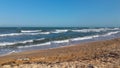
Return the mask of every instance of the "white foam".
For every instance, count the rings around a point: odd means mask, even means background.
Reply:
[[[66,43],[70,41],[68,40],[60,40],[56,41],[52,41],[52,43]]]
[[[28,33],[37,32],[41,32],[43,30],[21,30],[22,33]]]
[[[70,39],[70,41],[74,41],[83,40],[90,39],[98,37],[100,37],[100,35],[94,35],[92,36],[88,36],[75,38]]]
[[[32,40],[27,40],[23,41],[13,42],[4,42],[0,43],[0,46],[6,46],[10,45],[21,44],[19,43],[23,44],[28,43],[32,43],[34,41]]]
[[[120,31],[113,31],[115,32],[110,32],[106,34],[102,35],[103,36],[108,36],[116,34],[120,32]]]
[[[41,46],[50,45],[51,43],[52,42],[47,42],[45,43],[44,43],[32,45],[20,46],[17,48],[28,48],[37,46]]]
[[[32,43],[34,41],[32,40],[28,40],[24,41],[16,42],[17,43],[25,43],[23,44],[28,43]]]
[[[17,52],[13,50],[13,51],[10,52],[5,55],[8,55],[14,53],[15,53]]]
[[[50,32],[40,32],[40,34],[50,34]]]
[[[10,36],[14,36],[27,35],[35,35],[46,34],[50,34],[50,32],[41,32],[37,33],[14,33],[4,34],[0,34],[0,37]]]
[[[75,41],[88,39],[92,39],[94,37],[90,36],[87,36],[89,37],[81,37],[70,39],[71,41]]]
[[[40,32],[38,33],[24,33],[24,35],[35,35],[46,34],[50,34],[50,32]]]
[[[45,38],[42,38],[38,39],[34,39],[38,41],[45,40]]]
[[[110,28],[107,30],[120,30],[120,28]]]
[[[41,41],[39,40],[44,40],[46,38],[41,38],[39,39],[27,40],[23,41],[11,42],[2,42],[1,41],[0,46],[5,46],[18,44],[22,44],[31,43],[35,41],[33,40]]]
[[[9,34],[0,34],[1,37],[8,36],[14,36],[23,35],[25,33],[11,33]]]
[[[72,30],[70,31],[77,32],[98,32],[110,30],[119,30],[120,28],[101,28],[97,29],[84,29],[76,30]]]
[[[100,37],[100,35],[96,35],[92,36],[93,38],[98,37]]]
[[[114,28],[114,30],[119,30],[120,28]]]
[[[14,53],[18,53],[14,50],[12,51],[11,51],[5,54],[0,55],[1,56],[3,56],[8,55]]]
[[[63,33],[69,31],[66,29],[64,30],[56,30],[50,33]]]
[[[17,43],[4,42],[2,43],[0,43],[0,47],[1,46],[13,45]]]
[[[72,30],[70,31],[77,32],[97,32],[106,31],[107,29],[108,28],[104,29],[106,28],[102,28],[98,29],[86,29],[76,30]]]

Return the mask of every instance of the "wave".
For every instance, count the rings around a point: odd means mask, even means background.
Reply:
[[[0,46],[6,46],[11,45],[22,44],[33,43],[35,41],[40,41],[45,39],[43,38],[40,39],[28,40],[15,42],[6,42],[0,43]]]
[[[27,33],[23,35],[35,35],[46,34],[50,34],[50,32],[41,32],[37,33]]]
[[[114,30],[119,30],[120,28],[114,28]]]
[[[48,41],[54,44],[55,42],[56,44],[63,43],[67,43],[73,41],[84,40],[91,39],[99,37],[104,37],[116,34],[120,32],[120,31],[112,31],[114,32],[110,32],[100,35],[95,35],[82,37],[73,38],[62,40],[49,41],[51,40],[44,41],[45,39],[46,38],[35,39],[22,41],[14,42],[2,42],[1,41],[0,46],[4,46],[13,45],[22,44],[27,45],[29,43],[37,43],[35,42],[40,43],[38,42],[42,43],[39,41],[43,40],[44,42],[48,42]],[[26,33],[30,35],[31,34],[31,35],[44,34],[48,34],[51,32],[44,32],[42,33]],[[45,44],[45,43],[42,44],[37,44],[33,46],[41,46]],[[14,35],[19,35],[17,34],[13,33],[15,34],[8,34],[10,36],[11,35],[11,36]],[[5,35],[6,37],[7,34],[4,34],[4,35],[0,35],[0,36],[4,36]],[[21,34],[21,33],[20,32],[20,34]],[[49,43],[46,43],[47,44]]]
[[[9,34],[0,34],[0,37],[9,36],[14,36],[23,35],[25,33],[11,33]]]
[[[51,42],[46,42],[44,43],[32,45],[20,46],[16,48],[27,48],[37,46],[42,46],[47,45],[51,45]]]
[[[69,31],[66,29],[64,30],[56,30],[50,33],[63,33]]]
[[[17,53],[17,51],[13,50],[14,51],[10,51],[4,54],[0,54],[0,56],[3,56],[8,55],[13,53]]]
[[[41,32],[38,34],[50,34],[50,32]]]
[[[69,40],[60,40],[56,41],[51,41],[39,44],[32,45],[20,46],[16,47],[19,48],[28,48],[38,46],[42,46],[49,45],[57,43],[57,44],[62,43],[69,43]]]
[[[120,32],[120,31],[116,31],[112,32],[109,32],[105,34],[101,35],[97,35],[89,36],[82,37],[74,38],[70,39],[70,41],[76,41],[81,40],[92,39],[98,37],[104,37],[116,34]]]
[[[98,37],[98,35],[93,35],[95,36],[87,36],[89,37],[85,36],[87,37],[82,37],[70,39],[62,40],[51,41],[39,44],[32,45],[20,46],[17,48],[26,48],[38,46],[41,46],[54,44],[67,43],[69,43],[71,41],[83,40],[88,39],[92,39],[94,37]]]
[[[103,36],[108,36],[116,34],[120,32],[120,31],[116,31],[114,32],[110,32],[106,34],[102,35]]]
[[[98,32],[105,31],[107,30],[101,29],[83,29],[81,30],[71,30],[74,32]]]
[[[77,32],[98,32],[110,30],[119,30],[120,28],[101,28],[97,29],[86,29],[76,30],[72,30],[70,31]]]
[[[37,32],[41,32],[43,30],[21,30],[22,33],[32,33]]]
[[[14,33],[4,34],[0,34],[0,37],[10,36],[14,36],[27,35],[33,35],[46,34],[50,34],[50,32],[41,32],[37,33]]]
[[[38,41],[45,40],[45,38],[39,38],[41,39],[36,39],[33,41]]]
[[[34,41],[32,40],[26,40],[24,41],[12,42],[6,42],[0,43],[0,46],[6,46],[10,45],[21,44],[32,43]]]
[[[66,43],[70,41],[68,40],[60,40],[56,41],[52,41],[52,43]]]
[[[75,41],[82,40],[91,39],[95,37],[93,36],[85,36],[87,37],[83,37],[73,38],[69,40],[71,41]],[[97,35],[97,37],[98,37],[98,36]]]
[[[32,45],[26,46],[20,46],[17,48],[27,48],[37,46],[41,46],[55,44],[66,43],[70,43],[71,41],[75,41],[86,40],[100,37],[104,37],[110,35],[116,34],[120,32],[118,31],[114,32],[110,32],[102,35],[95,35],[82,37],[73,38],[69,39],[61,40],[51,41],[44,43]],[[42,40],[41,38],[40,40]]]
[[[4,46],[11,45],[15,45],[15,43],[5,42],[1,43],[0,42],[0,46]]]

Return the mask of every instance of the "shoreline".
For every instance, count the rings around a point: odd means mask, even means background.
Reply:
[[[58,47],[49,48],[45,49],[39,49],[27,50],[19,52],[13,52],[1,55],[0,56],[1,57],[13,54],[21,53],[26,52],[33,51],[37,51],[48,50],[61,48],[74,46],[77,45],[85,44],[89,43],[87,44],[94,42],[107,41],[105,40],[95,40],[89,41],[91,40],[87,41],[86,41],[78,43],[71,44],[67,45],[63,45]],[[115,39],[117,38],[112,38],[110,39],[106,39],[109,40]],[[46,45],[49,46],[51,45]]]
[[[35,40],[31,40],[33,41],[29,40],[25,41],[21,42],[21,40],[18,44],[18,42],[8,43],[8,44],[4,43],[5,44],[1,43],[1,47],[2,45],[6,46],[2,48],[0,50],[1,50],[0,55],[1,56],[7,55],[13,53],[17,52],[16,53],[32,50],[42,50],[49,49],[58,48],[64,46],[75,45],[80,43],[81,45],[81,43],[92,42],[96,41],[107,40],[120,37],[119,35],[120,35],[119,31],[111,31],[113,32],[109,32],[104,34],[93,35],[80,37],[66,39],[56,40],[50,40],[52,41],[48,40],[48,42],[40,43],[42,42],[38,41],[37,40],[35,44]],[[6,45],[10,44],[12,45],[8,46]],[[46,40],[41,40],[44,41]],[[26,43],[29,42],[31,43]],[[24,44],[19,44],[22,43]],[[39,43],[37,42],[41,42]]]
[[[13,51],[5,54],[0,55],[1,58],[2,56],[6,56],[14,53],[28,52],[29,51],[49,50],[49,49],[56,49],[57,48],[69,47],[69,46],[81,45],[82,44],[92,43],[92,42],[99,42],[100,41],[112,40],[112,39],[116,39],[117,37],[114,37],[114,38],[112,37],[108,39],[108,38],[97,39],[96,37],[95,39],[89,39],[85,41],[85,40],[82,40],[82,42],[81,41],[76,41],[76,43],[75,42],[74,43],[68,43],[66,45],[64,44],[64,45],[61,45],[59,44],[57,47],[54,45],[53,47],[52,44],[51,45],[45,45],[45,46],[52,46],[52,47],[48,48],[39,49],[39,48],[37,49],[35,48],[35,49],[31,49],[29,50],[28,48],[27,50],[23,50],[23,51]],[[120,38],[120,36],[118,38]],[[55,46],[55,47],[54,47]]]
[[[94,62],[95,62],[94,65],[96,62],[96,59],[100,61],[98,62],[101,62],[100,59],[106,60],[105,56],[112,53],[113,57],[109,56],[106,57],[109,58],[114,59],[114,61],[119,62],[120,60],[120,44],[119,46],[120,42],[120,38],[116,38],[114,39],[98,41],[89,42],[78,44],[67,46],[61,46],[63,47],[49,49],[43,50],[26,51],[25,52],[13,53],[9,55],[4,56],[0,56],[0,65],[2,66],[9,65],[9,66],[13,65],[17,66],[16,65],[28,64],[29,65],[33,63],[40,63],[40,65],[43,64],[51,64],[55,63],[53,64],[68,62],[66,63],[72,62],[74,63],[75,61],[81,63],[85,62],[87,66],[91,63],[91,61]],[[115,63],[116,66],[120,66],[120,64]],[[101,64],[99,63],[95,65],[99,65],[98,64],[100,65]],[[87,63],[86,61],[90,61],[90,62]],[[117,57],[117,61],[116,59]],[[107,65],[106,63],[105,65]],[[82,62],[79,62],[80,61]]]

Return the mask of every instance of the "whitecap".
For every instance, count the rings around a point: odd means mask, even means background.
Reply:
[[[27,40],[23,41],[11,42],[2,42],[1,41],[0,46],[6,46],[11,45],[20,44],[33,43],[35,41],[33,40],[41,41],[39,40],[44,40],[46,38],[41,38],[39,39]]]
[[[67,29],[63,30],[57,30],[59,29],[56,30],[50,33],[63,33],[69,31]]]
[[[73,38],[69,40],[71,41],[76,41],[81,40],[92,39],[94,37],[91,36],[87,36],[89,37],[83,37]]]
[[[120,32],[120,31],[115,31],[113,32],[108,32],[107,34],[101,35],[104,36],[108,36],[116,34]]]
[[[37,32],[41,32],[43,30],[21,30],[22,33],[28,33]]]
[[[46,42],[44,43],[32,45],[20,46],[16,48],[28,48],[32,47],[39,46],[51,45],[51,42]]]
[[[52,41],[52,43],[66,43],[70,41],[68,40],[58,40],[56,41]]]
[[[25,35],[35,35],[46,34],[50,34],[50,32],[41,32],[37,33],[14,33],[4,34],[0,34],[0,37],[12,36],[16,36]]]
[[[109,30],[106,28],[101,28],[99,29],[84,29],[76,30],[72,30],[70,31],[77,32],[99,32]]]

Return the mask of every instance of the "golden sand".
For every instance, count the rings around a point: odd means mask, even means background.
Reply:
[[[0,68],[120,68],[120,38],[116,39],[108,40],[93,42],[85,43],[74,45],[69,46],[65,47],[55,48],[56,49],[41,50],[29,51],[18,53],[14,53],[9,55],[3,56],[0,57]]]

